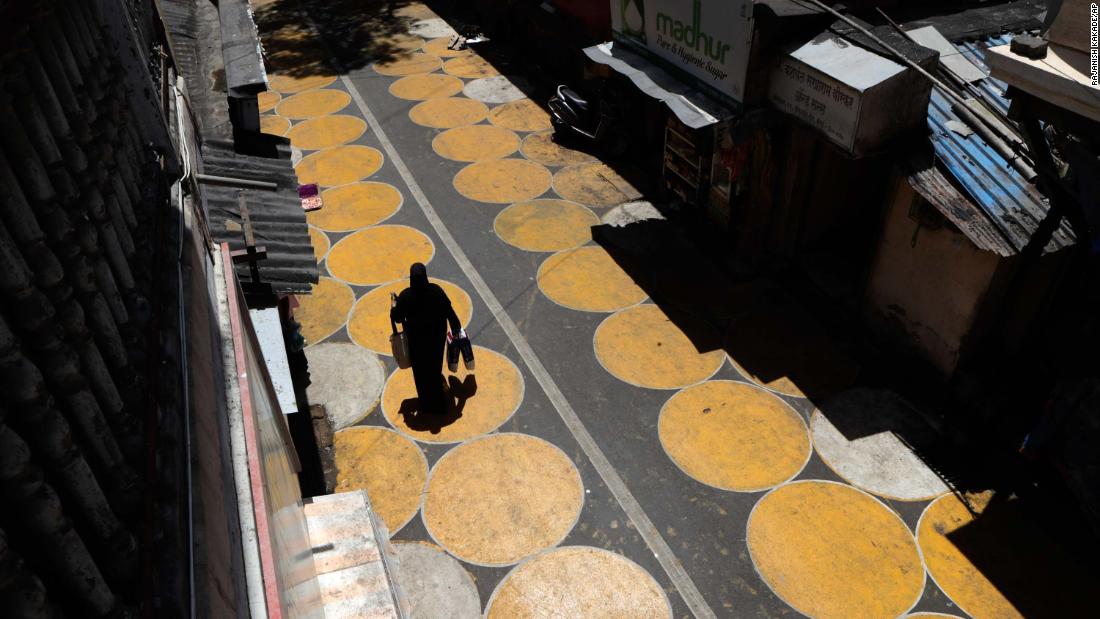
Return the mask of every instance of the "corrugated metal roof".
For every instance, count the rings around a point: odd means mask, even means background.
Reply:
[[[963,122],[951,109],[951,102],[939,88],[933,88],[928,111],[928,122],[936,157],[946,176],[950,177],[977,210],[972,217],[961,212],[962,205],[957,198],[938,191],[944,187],[939,183],[928,184],[933,177],[927,174],[915,173],[909,177],[922,195],[942,195],[942,200],[929,200],[980,248],[1008,256],[1018,253],[1026,244],[1049,209],[1049,204],[1045,197],[1002,156],[976,133],[964,136],[948,128],[949,121]],[[1009,43],[1013,35],[999,35],[980,40],[955,44],[960,52],[988,75],[989,69],[983,60],[986,48]],[[975,82],[981,98],[996,111],[1007,113],[1010,101],[1005,96],[1007,85],[989,76]],[[1067,222],[1063,221],[1046,248],[1049,252],[1074,244],[1074,238]]]
[[[318,269],[307,227],[306,219],[297,190],[297,178],[290,162],[288,146],[279,147],[280,157],[270,158],[235,153],[231,143],[209,140],[203,144],[202,153],[204,172],[209,175],[235,177],[277,183],[278,191],[247,189],[245,195],[257,245],[266,246],[267,258],[258,263],[262,281],[269,284],[278,292],[307,293],[318,280]],[[238,201],[239,188],[207,184],[204,190],[210,232],[215,241],[228,243],[233,250],[244,248],[244,238]],[[248,265],[239,263],[237,270],[242,281],[251,280]]]
[[[161,0],[160,8],[172,45],[175,58],[187,86],[188,96],[202,125],[201,160],[197,171],[209,175],[258,180],[277,183],[278,191],[246,190],[246,197],[257,245],[265,246],[268,258],[258,263],[261,278],[277,292],[308,293],[318,280],[318,272],[305,216],[297,191],[297,178],[291,162],[289,145],[281,138],[271,138],[284,143],[274,148],[270,157],[237,153],[229,139],[228,122],[211,122],[211,118],[227,118],[226,93],[212,90],[206,77],[211,68],[221,66],[219,35],[216,20],[210,20],[212,14],[199,15],[197,0]],[[244,238],[237,198],[239,190],[233,187],[205,184],[202,190],[210,234],[215,242],[228,242],[233,250],[244,248]],[[238,276],[244,281],[250,281],[249,265],[240,263],[237,267]]]

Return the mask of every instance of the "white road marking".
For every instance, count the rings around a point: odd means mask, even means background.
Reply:
[[[498,322],[519,354],[590,461],[658,560],[694,616],[701,618],[717,617],[678,559],[586,428],[541,361],[441,219],[348,75],[343,74],[341,80],[364,116],[386,153],[406,184],[428,221]]]

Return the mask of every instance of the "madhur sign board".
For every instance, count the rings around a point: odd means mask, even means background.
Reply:
[[[612,30],[617,40],[642,49],[666,64],[695,77],[701,84],[718,93],[739,102],[743,101],[744,83],[752,33],[752,2],[748,0],[611,0]]]

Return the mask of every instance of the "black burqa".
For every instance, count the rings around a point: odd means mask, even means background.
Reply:
[[[400,293],[395,306],[391,310],[391,319],[402,324],[408,339],[410,358],[418,400],[419,412],[443,415],[447,412],[446,399],[442,369],[448,323],[453,334],[459,332],[461,325],[449,299],[441,287],[429,281],[424,264],[414,263],[410,270],[410,286]]]

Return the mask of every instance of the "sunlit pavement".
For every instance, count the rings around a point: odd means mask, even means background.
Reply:
[[[859,367],[806,327],[797,309],[763,304],[683,256],[655,265],[641,258],[660,238],[631,237],[631,226],[607,231],[612,243],[594,243],[592,227],[617,217],[614,206],[640,197],[628,181],[593,155],[557,145],[520,69],[505,71],[470,51],[448,50],[450,26],[424,5],[396,3],[393,15],[359,2],[320,2],[309,20],[293,1],[253,1],[272,72],[270,93],[261,97],[264,132],[288,136],[303,156],[296,166],[301,182],[322,185],[325,208],[308,216],[323,279],[297,311],[311,360],[326,359],[360,381],[335,385],[314,368],[312,397],[322,397],[336,428],[337,491],[364,488],[398,544],[403,584],[418,616],[560,617],[773,616],[858,617],[1075,615],[1077,604],[1087,605],[1085,574],[1021,517],[1012,501],[994,502],[998,517],[986,528],[982,496],[963,502],[895,433],[918,438],[926,430],[902,400],[877,390],[848,391],[823,413],[805,396],[853,383]],[[477,371],[445,372],[458,403],[444,419],[421,418],[410,405],[413,380],[388,357],[388,300],[417,260],[445,288],[476,346]],[[492,315],[486,293],[502,306],[516,329],[513,333]],[[342,49],[347,74],[328,61],[332,48]],[[441,231],[452,237],[469,262],[458,260]],[[518,350],[517,336],[529,345],[535,360]]]

